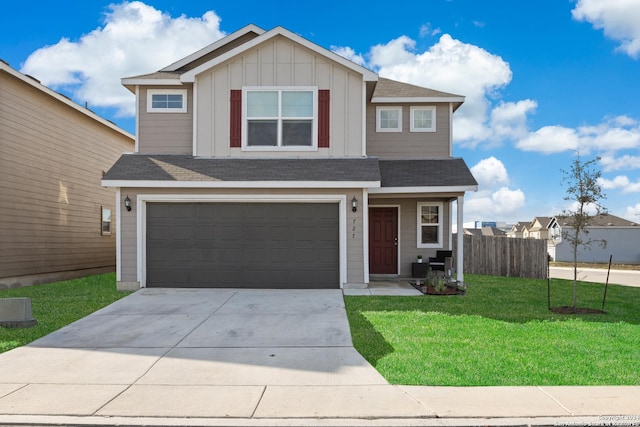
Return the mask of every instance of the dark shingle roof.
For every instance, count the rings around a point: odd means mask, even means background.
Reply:
[[[389,79],[380,77],[374,90],[373,97],[424,97],[455,98],[459,98],[462,96],[414,85]]]
[[[477,186],[478,184],[463,160],[458,158],[444,159],[423,159],[401,160],[380,160],[379,163],[382,182],[382,187],[416,187],[423,186],[434,187],[457,186]]]
[[[377,158],[337,159],[225,159],[197,158],[185,155],[151,155],[127,154],[122,156],[104,176],[103,181],[226,181],[232,182],[245,181],[335,181],[380,182],[378,163]]]

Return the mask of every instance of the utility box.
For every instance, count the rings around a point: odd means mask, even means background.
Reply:
[[[30,298],[0,298],[0,326],[7,328],[23,328],[35,326],[37,325],[37,320],[33,318]]]

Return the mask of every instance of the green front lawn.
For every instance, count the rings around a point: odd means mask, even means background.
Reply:
[[[547,281],[473,275],[467,275],[468,293],[464,296],[383,297],[345,297],[355,347],[392,384],[457,386],[540,385],[640,385],[640,371],[637,367],[640,360],[640,288],[609,286],[605,308],[607,314],[565,315],[551,313],[547,308]],[[579,285],[578,302],[579,307],[601,308],[604,285],[584,283]],[[551,306],[571,305],[571,282],[553,279]]]
[[[127,295],[127,293],[116,291],[115,273],[110,273],[66,281],[6,290],[0,290],[0,298],[19,297],[31,297],[33,316],[38,322],[37,327],[13,329],[0,327],[0,353],[29,343],[77,320]]]

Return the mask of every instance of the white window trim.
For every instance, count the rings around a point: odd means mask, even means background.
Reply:
[[[376,132],[402,132],[402,106],[376,106]],[[380,125],[381,120],[380,119],[380,113],[383,111],[398,111],[398,128],[381,128]]]
[[[318,151],[318,88],[310,86],[248,86],[242,88],[242,118],[241,151],[273,151],[277,152],[288,151]],[[247,93],[253,91],[277,91],[281,92],[288,91],[311,91],[313,95],[312,141],[310,146],[249,146],[247,139],[248,135],[247,100]],[[280,139],[277,144],[281,144]]]
[[[443,248],[443,214],[444,214],[442,202],[417,202],[417,248]],[[437,222],[438,230],[438,239],[437,243],[422,243],[422,225],[421,211],[423,206],[434,206],[438,207],[438,224]]]
[[[436,106],[411,106],[410,109],[410,132],[436,132]],[[432,126],[429,128],[416,128],[414,125],[414,112],[428,110],[432,111]]]
[[[147,89],[147,113],[187,113],[187,89]],[[182,108],[153,108],[152,99],[153,95],[159,95],[157,94],[168,95],[182,95],[183,100],[182,104]]]

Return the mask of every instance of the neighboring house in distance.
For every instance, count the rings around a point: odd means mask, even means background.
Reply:
[[[464,228],[464,235],[484,236],[493,237],[506,237],[506,233],[502,230],[495,227],[491,227],[485,226],[486,227],[472,229],[470,228]]]
[[[14,287],[115,270],[115,189],[101,187],[102,175],[123,153],[134,150],[134,139],[132,135],[83,107],[0,61],[0,288]]]
[[[452,247],[452,222],[462,227],[464,192],[477,190],[477,183],[462,159],[452,157],[452,115],[464,101],[464,97],[386,79],[283,28],[266,30],[250,25],[157,72],[121,80],[136,96],[137,110],[136,154],[122,156],[104,176],[103,184],[117,189],[116,217],[120,220],[117,273],[119,290],[152,287],[341,288],[366,286],[373,277],[410,277],[411,265],[419,254],[429,257]],[[461,233],[457,259],[459,279],[463,279]],[[457,202],[457,218],[453,218],[452,204]]]
[[[510,238],[525,238],[524,234],[527,233],[528,235],[528,228],[530,224],[530,221],[518,221],[512,226],[510,230],[506,232],[506,236]]]
[[[610,256],[613,256],[613,262],[620,264],[640,264],[640,224],[606,213],[602,213],[593,217],[588,228],[589,232],[588,238],[597,241],[605,240],[607,244],[604,248],[596,242],[591,245],[589,250],[579,246],[578,255],[578,262],[585,262],[608,263]],[[573,253],[570,243],[564,239],[556,246],[555,261],[573,262]],[[572,232],[572,219],[568,217],[556,216],[557,220],[563,231]]]

